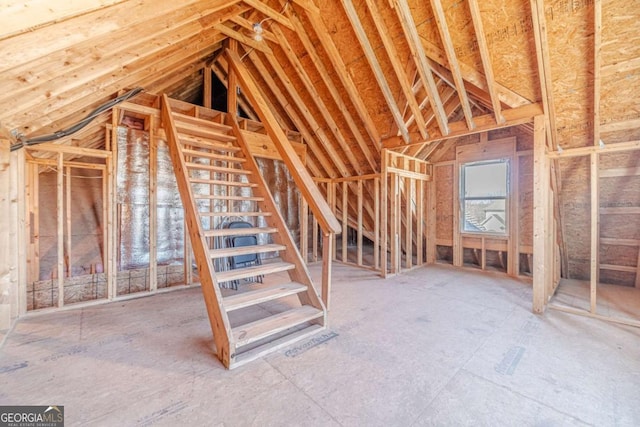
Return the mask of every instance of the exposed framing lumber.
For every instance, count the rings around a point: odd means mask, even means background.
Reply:
[[[552,159],[591,155],[592,152],[596,152],[600,154],[611,153],[640,149],[640,140],[636,141],[632,141],[608,144],[603,147],[597,146],[590,146],[568,149],[566,149],[561,152],[554,151],[547,153],[547,156]]]
[[[479,50],[484,70],[485,77],[487,82],[488,91],[490,94],[496,123],[501,124],[506,121],[502,114],[502,110],[496,87],[490,55],[487,42],[485,35],[480,11],[477,0],[468,0],[470,10]]]
[[[212,70],[209,66],[202,67],[203,79],[203,106],[207,108],[211,108],[212,94]]]
[[[293,26],[287,17],[283,15],[279,12],[271,8],[261,1],[257,0],[243,0],[244,3],[254,8],[262,13],[271,19],[288,28],[294,30]]]
[[[12,261],[11,256],[12,240],[9,231],[18,225],[13,223],[10,213],[12,211],[11,190],[11,172],[10,168],[11,164],[10,140],[0,137],[0,209],[2,213],[0,217],[0,227],[3,231],[0,236],[0,330],[6,330],[10,329],[14,311],[18,308],[13,306],[15,299],[13,295],[18,289],[12,289],[11,276]]]
[[[158,237],[157,190],[158,177],[157,146],[158,142],[155,136],[155,129],[154,116],[148,116],[149,126],[148,132],[149,146],[149,189],[148,187],[150,213],[149,214],[149,288],[151,292],[155,292],[158,288],[157,283],[157,247]]]
[[[64,170],[63,155],[60,151],[57,155],[56,182],[56,207],[57,211],[56,220],[57,230],[56,234],[57,238],[57,286],[58,292],[57,307],[61,309],[64,305],[64,289],[65,275],[64,264],[65,266],[64,253],[65,249],[64,244],[64,214],[65,210],[64,203]]]
[[[242,64],[238,54],[227,49],[226,54],[228,62],[237,74],[239,83],[254,106],[267,132],[274,141],[298,188],[307,200],[312,211],[324,230],[328,232],[339,233],[341,229],[340,225],[329,206],[324,200],[319,190],[308,173],[270,111],[268,104],[255,84],[252,78]]]
[[[350,0],[340,0],[362,48],[372,71],[380,88],[394,120],[402,137],[406,143],[410,142],[410,137],[401,113],[377,58],[360,20],[355,8]]]
[[[330,35],[329,31],[323,22],[319,14],[319,10],[313,4],[313,7],[305,7],[307,17],[321,44],[327,54],[336,73],[339,78],[365,127],[366,131],[374,142],[375,147],[380,151],[381,138],[367,108],[364,103],[356,86],[353,81],[345,64]],[[311,0],[304,0],[304,3],[311,3]],[[303,2],[295,1],[296,5]]]
[[[277,26],[272,26],[274,33],[278,39],[281,47],[288,60],[292,64],[297,76],[303,84],[334,137],[338,144],[343,154],[349,161],[353,169],[358,174],[363,174],[364,172],[360,166],[359,162],[350,148],[347,141],[342,132],[343,126],[338,125],[326,104],[314,85],[296,54],[291,47],[283,33]]]
[[[464,114],[467,125],[470,130],[475,127],[473,120],[471,108],[457,57],[451,37],[442,5],[441,0],[431,0],[431,4],[436,22],[445,51],[449,63],[455,86]]]
[[[422,41],[417,31],[416,25],[408,5],[407,0],[393,0],[397,14],[417,68],[418,73],[429,96],[429,102],[434,113],[439,128],[442,135],[449,134],[448,121],[441,102],[432,72],[427,59]]]
[[[271,56],[272,52],[269,46],[265,43],[257,41],[231,28],[226,25],[221,23],[213,26],[213,28],[226,36],[236,40],[241,43],[254,49],[262,52]]]
[[[593,151],[590,155],[590,247],[590,313],[596,313],[597,295],[597,289],[599,278],[599,226],[600,222],[599,205],[599,154]]]
[[[210,65],[210,70],[214,72],[218,78],[228,90],[228,83],[226,73],[227,72],[216,62]],[[238,102],[240,106],[247,115],[253,120],[257,120],[255,113],[244,97],[241,93],[238,98]]]
[[[494,115],[488,115],[478,116],[474,118],[476,126],[472,131],[468,129],[465,121],[452,122],[449,124],[451,131],[449,135],[443,136],[435,136],[425,141],[405,144],[396,137],[389,138],[383,141],[383,147],[389,149],[407,148],[416,145],[430,144],[439,141],[458,138],[460,137],[523,124],[532,122],[534,117],[543,113],[542,106],[538,103],[510,109],[503,110],[502,112],[505,119],[504,123],[496,124]]]
[[[404,65],[395,46],[395,42],[390,37],[388,28],[382,20],[380,12],[378,8],[373,0],[366,0],[371,16],[377,29],[393,68],[401,88],[418,128],[418,131],[423,139],[428,137],[425,121],[421,109],[416,100],[409,77],[405,71]],[[406,125],[403,119],[403,125]]]
[[[546,153],[545,130],[545,116],[536,116],[534,120],[534,202],[533,246],[534,256],[533,281],[533,312],[538,313],[543,313],[548,301],[546,293],[547,284],[550,279],[550,265],[545,265],[547,258],[547,244],[546,239],[550,225],[548,216],[549,206],[550,168]]]
[[[600,124],[601,78],[602,70],[601,72],[602,61],[601,57],[602,39],[602,0],[594,0],[594,47],[593,92],[593,145],[599,145],[600,137]]]
[[[330,77],[330,73],[324,64],[324,62],[320,57],[317,52],[299,19],[291,13],[290,18],[295,28],[295,32],[305,48],[323,81],[332,96],[333,99],[341,113],[362,152],[373,171],[377,170],[377,163],[372,152],[364,139],[353,118],[338,89]],[[377,147],[377,141],[373,141],[373,146]]]

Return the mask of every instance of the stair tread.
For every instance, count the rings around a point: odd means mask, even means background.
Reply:
[[[264,201],[264,197],[254,196],[244,196],[222,195],[217,195],[194,195],[194,199],[206,199],[221,200],[244,201]]]
[[[248,187],[257,187],[257,184],[253,183],[245,182],[230,181],[218,180],[214,180],[195,178],[190,178],[190,182],[193,184],[203,184],[216,185],[225,186]]]
[[[231,141],[225,142],[216,141],[212,141],[211,139],[188,135],[186,134],[179,134],[179,140],[182,146],[190,146],[220,151],[229,152],[236,152],[241,151],[240,147],[232,144]]]
[[[236,346],[243,346],[296,326],[319,317],[323,315],[323,311],[307,304],[300,307],[295,308],[252,322],[232,328],[232,333],[236,341]]]
[[[174,118],[177,122],[186,123],[190,123],[198,125],[204,125],[208,126],[225,131],[229,131],[232,129],[231,126],[209,120],[199,117],[197,117],[173,111],[172,113]]]
[[[272,216],[271,212],[229,212],[224,211],[220,212],[199,212],[199,215],[205,217],[229,216],[232,217],[243,217]]]
[[[272,233],[277,232],[277,228],[273,227],[255,227],[253,228],[238,228],[232,229],[226,228],[210,230],[206,230],[203,234],[207,237],[237,236],[258,234],[259,233]]]
[[[217,141],[231,142],[236,140],[235,136],[228,134],[228,129],[221,128],[214,126],[210,126],[211,122],[201,121],[204,123],[193,123],[182,120],[175,120],[175,126],[179,133],[208,138]]]
[[[307,290],[307,286],[296,282],[284,283],[286,284],[275,285],[255,290],[240,293],[228,296],[223,299],[223,304],[227,312],[251,306],[298,293]]]
[[[234,256],[257,253],[262,253],[276,251],[286,250],[286,246],[277,244],[266,244],[262,245],[255,245],[235,247],[214,249],[210,250],[209,253],[212,258],[218,258],[230,256]]]
[[[229,369],[233,369],[241,366],[268,354],[289,346],[297,342],[317,334],[326,329],[326,327],[318,324],[314,324],[305,328],[282,337],[252,349],[236,355],[232,360]]]
[[[236,163],[242,163],[246,162],[246,159],[241,157],[237,157],[225,155],[209,152],[200,151],[186,148],[183,148],[183,154],[187,155],[191,157],[198,157],[217,160],[222,161]]]
[[[252,173],[251,171],[247,170],[232,168],[223,167],[204,164],[189,162],[185,162],[185,166],[189,169],[209,170],[210,171],[235,174],[241,174],[248,175]]]
[[[216,278],[218,282],[224,282],[243,279],[251,277],[270,274],[290,270],[296,267],[294,264],[283,262],[272,263],[264,264],[251,267],[237,269],[216,273]]]

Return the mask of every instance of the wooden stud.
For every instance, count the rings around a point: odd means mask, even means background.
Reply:
[[[347,181],[342,181],[342,202],[341,206],[342,210],[342,262],[347,262],[348,260],[347,246],[348,246],[348,207],[348,185]]]
[[[395,122],[403,139],[406,143],[410,142],[410,137],[401,113],[377,58],[373,48],[359,18],[351,0],[341,0],[352,27],[368,61],[371,69],[381,90]]]
[[[509,249],[507,253],[507,274],[514,277],[519,276],[519,262],[520,220],[518,215],[519,209],[520,192],[519,171],[519,167],[520,157],[516,154],[517,147],[515,143],[511,157],[509,170],[510,174],[509,187],[509,195],[508,199],[509,207],[508,227],[509,231]]]
[[[318,260],[318,222],[316,217],[314,213],[313,215],[312,220],[312,262],[317,262]]]
[[[380,178],[376,177],[374,180],[374,213],[375,211],[374,220],[374,269],[376,270],[380,269],[380,203],[381,199],[380,186]],[[640,267],[640,261],[639,263],[639,269]]]
[[[332,262],[333,256],[332,252],[334,245],[334,233],[323,233],[323,242],[322,267],[323,271],[322,278],[322,300],[326,309],[329,310],[330,304],[331,283],[332,269]]]
[[[9,230],[19,225],[12,220],[11,212],[13,211],[11,194],[12,192],[10,140],[0,137],[0,210],[2,214],[0,217],[0,228],[2,231],[0,238],[0,330],[8,330],[11,328],[13,315],[17,307],[13,306],[15,302],[14,294],[19,290],[12,286],[11,275],[11,270],[13,262],[11,258],[12,246],[12,239]]]
[[[307,202],[301,196],[300,201],[301,206],[300,211],[301,218],[300,222],[301,226],[300,235],[300,250],[302,258],[308,263],[308,239],[309,235],[308,232],[309,224],[308,215],[309,215]]]
[[[149,148],[149,186],[148,190],[149,204],[149,290],[153,292],[157,290],[157,251],[158,229],[158,209],[157,202],[158,162],[157,147],[158,142],[155,136],[155,130],[154,116],[148,116],[149,126],[148,134]]]
[[[480,11],[477,0],[468,0],[472,19],[481,58],[483,64],[484,72],[492,103],[496,123],[501,124],[505,122],[505,118],[502,114],[502,110],[496,87],[494,83],[495,82],[488,45],[485,35]]]
[[[228,83],[227,90],[227,113],[234,117],[238,117],[238,89],[237,78],[236,74],[231,66],[229,64],[227,71],[227,79]],[[229,49],[237,54],[238,50],[238,42],[233,39],[229,39]]]
[[[382,164],[381,177],[381,217],[380,221],[381,229],[381,269],[382,277],[386,279],[388,272],[388,265],[387,267],[389,246],[388,201],[389,193],[388,189],[389,183],[387,168],[388,162],[388,149],[383,149],[381,155]]]
[[[424,233],[424,186],[425,182],[421,180],[417,180],[416,195],[416,243],[417,265],[422,266],[424,262],[424,247],[423,249]]]
[[[203,78],[203,106],[206,108],[211,108],[212,94],[212,71],[210,67],[206,66],[202,68]]]
[[[415,199],[415,180],[411,178],[405,178],[404,192],[406,201],[405,206],[405,265],[407,269],[411,269],[413,265],[413,224],[413,203]]]
[[[591,204],[590,213],[591,217],[590,240],[590,312],[596,314],[597,294],[597,290],[599,278],[599,172],[599,155],[593,151],[590,156],[590,188]]]
[[[65,237],[66,245],[66,263],[67,273],[66,277],[71,277],[72,273],[72,255],[71,248],[72,250],[71,223],[71,168],[66,166],[65,170],[66,174],[65,185],[65,213],[66,239]]]
[[[64,255],[64,213],[65,209],[64,202],[64,170],[63,155],[60,151],[57,155],[57,182],[56,191],[57,201],[56,205],[57,213],[56,217],[57,231],[57,274],[58,294],[57,307],[61,309],[64,305],[64,281],[65,271],[64,267],[65,263]]]
[[[438,166],[434,166],[433,173],[433,180],[427,183],[427,209],[426,226],[427,230],[426,249],[426,262],[429,264],[435,264],[437,257],[436,232],[437,220],[436,188],[436,175],[435,168]]]
[[[357,265],[362,267],[363,249],[363,180],[358,180],[357,197]]]
[[[550,224],[548,220],[549,186],[549,169],[548,158],[546,154],[545,129],[545,116],[537,116],[534,120],[534,199],[533,249],[534,254],[533,279],[533,312],[538,313],[543,313],[547,303],[546,296],[547,283],[549,274],[545,262],[547,258],[547,249],[546,238]]]
[[[594,77],[593,86],[593,145],[599,145],[600,137],[600,113],[601,91],[601,71],[602,61],[601,57],[602,39],[602,0],[594,0],[594,66],[593,73]]]
[[[291,30],[295,30],[289,19],[265,4],[259,0],[243,0],[246,4],[254,8],[275,21],[280,24],[283,25]]]

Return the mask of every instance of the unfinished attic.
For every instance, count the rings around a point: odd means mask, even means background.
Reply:
[[[190,0],[180,1],[86,0],[77,2],[28,0],[0,2],[0,339],[0,405],[64,404],[71,424],[211,424],[200,417],[205,406],[217,408],[214,425],[299,425],[311,418],[318,425],[386,425],[555,424],[638,425],[637,388],[640,381],[640,18],[636,2],[621,0]],[[251,406],[263,421],[233,410],[255,390]],[[270,394],[269,381],[291,400],[291,409]],[[175,385],[193,381],[189,398]]]

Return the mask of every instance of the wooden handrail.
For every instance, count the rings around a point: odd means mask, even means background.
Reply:
[[[237,75],[239,84],[243,88],[245,95],[249,98],[268,134],[274,141],[277,149],[288,168],[297,186],[306,200],[324,232],[338,235],[341,231],[340,224],[310,175],[292,147],[279,125],[256,84],[243,65],[240,58],[236,52],[226,49],[226,54],[229,64]]]

